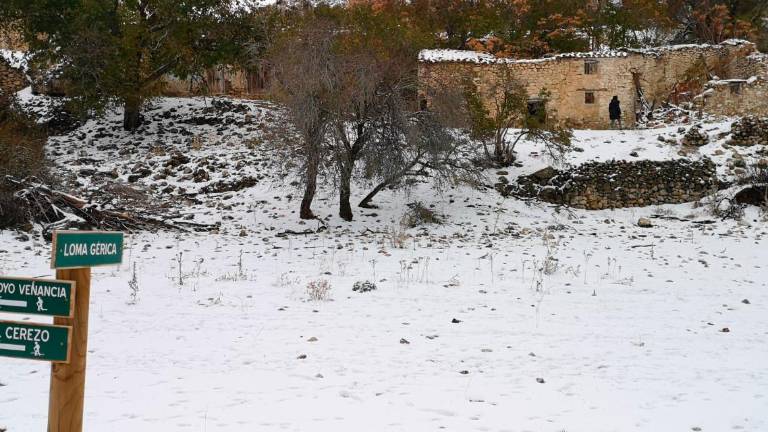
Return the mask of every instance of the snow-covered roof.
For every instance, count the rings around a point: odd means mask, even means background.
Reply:
[[[706,83],[706,85],[708,88],[733,84],[744,84],[751,85],[759,81],[761,78],[757,76],[753,76],[748,78],[742,79],[721,79],[711,80]]]
[[[631,54],[654,56],[658,56],[667,51],[675,51],[693,49],[717,48],[726,45],[730,46],[755,45],[748,41],[736,39],[729,39],[718,45],[700,44],[688,44],[639,49],[629,49],[625,48],[613,50],[606,50],[587,52],[575,52],[559,54],[537,59],[521,59],[497,57],[491,54],[466,50],[444,49],[424,49],[419,54],[419,61],[426,63],[440,63],[445,62],[487,64],[505,64],[528,63],[551,61],[559,59],[584,58],[608,58],[627,57]]]

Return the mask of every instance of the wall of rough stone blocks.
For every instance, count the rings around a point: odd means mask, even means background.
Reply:
[[[742,116],[747,115],[768,116],[768,78],[756,77],[751,80],[711,83],[703,94],[695,99],[695,103],[698,109],[713,115],[730,116]]]
[[[692,68],[703,61],[708,70],[715,71],[729,77],[740,77],[748,68],[746,59],[756,51],[754,45],[749,43],[734,44],[678,46],[653,50],[621,52],[606,56],[578,57],[560,56],[556,58],[527,61],[504,61],[481,63],[466,61],[421,61],[419,65],[419,77],[422,97],[429,103],[439,89],[456,88],[467,78],[474,80],[489,110],[493,111],[493,90],[504,70],[508,70],[515,79],[524,84],[530,97],[534,97],[545,88],[550,94],[547,110],[549,117],[577,128],[608,128],[610,124],[608,105],[613,95],[619,96],[622,106],[624,126],[634,126],[637,103],[637,80],[648,103],[652,105],[666,101]],[[585,64],[588,60],[597,62],[597,74],[585,74]],[[592,92],[596,98],[593,104],[586,103],[585,92]]]
[[[538,198],[547,202],[592,210],[634,207],[695,201],[716,190],[719,184],[714,163],[708,160],[696,161],[682,159],[666,161],[630,161],[588,162],[568,171],[549,170],[546,176],[535,174],[518,178],[517,184],[497,183],[496,188],[503,194]]]
[[[0,98],[6,98],[24,88],[28,85],[26,77],[23,72],[10,66],[4,59],[0,57]]]
[[[26,51],[27,47],[23,42],[20,35],[12,32],[0,31],[0,49],[5,49],[15,51]]]

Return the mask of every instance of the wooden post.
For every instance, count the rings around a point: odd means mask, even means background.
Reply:
[[[57,270],[56,275],[57,279],[75,281],[77,289],[75,300],[74,312],[72,318],[54,317],[54,324],[72,326],[70,361],[68,364],[60,363],[53,363],[51,373],[48,420],[48,432],[81,432],[83,428],[83,420],[86,367],[91,268],[77,268]]]

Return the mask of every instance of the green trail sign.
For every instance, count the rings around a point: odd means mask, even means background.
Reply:
[[[7,321],[0,321],[0,356],[46,361],[67,363],[69,359],[69,351],[71,335],[71,327],[40,324],[22,323]]]
[[[91,231],[54,231],[53,236],[52,259],[52,268],[61,269],[79,268],[120,264],[122,260],[123,244],[123,232]]]
[[[74,305],[75,282],[49,279],[35,279],[16,277],[0,277],[0,312],[32,314],[66,317],[71,317]]]

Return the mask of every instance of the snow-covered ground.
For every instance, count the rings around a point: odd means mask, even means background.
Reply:
[[[425,182],[406,193],[383,193],[373,210],[355,209],[355,221],[347,224],[335,216],[335,197],[323,190],[314,207],[329,229],[316,234],[277,236],[287,230],[317,229],[318,222],[300,223],[297,217],[298,193],[262,142],[270,136],[260,125],[280,117],[272,106],[250,102],[246,113],[204,112],[209,101],[163,99],[147,115],[155,120],[142,135],[120,132],[118,116],[87,124],[69,135],[50,139],[50,152],[63,177],[89,195],[120,183],[124,195],[167,201],[168,219],[222,224],[218,233],[130,233],[123,263],[119,268],[94,269],[85,414],[87,431],[537,431],[768,431],[768,224],[763,213],[751,207],[742,221],[711,221],[705,206],[685,204],[602,211],[583,211],[502,198],[495,192],[456,188],[437,193]],[[3,358],[0,373],[0,426],[10,432],[44,431],[46,426],[49,365]],[[620,132],[578,131],[579,152],[571,153],[569,163],[617,158],[664,159],[679,156],[680,147],[660,142],[657,135],[680,135],[676,128]],[[17,232],[1,232],[0,272],[20,276],[49,276],[49,246],[37,234],[26,240]],[[418,201],[432,208],[445,222],[404,230],[398,225],[408,203]],[[724,163],[731,150],[718,155],[728,123],[705,124],[714,141],[689,157],[708,155]],[[509,174],[529,173],[550,163],[535,147],[523,143],[518,150],[523,165]],[[230,192],[203,192],[206,186],[245,177],[257,179],[253,186]],[[323,279],[331,285],[325,300],[311,301],[306,285]],[[166,172],[174,147],[191,160]],[[185,123],[184,118],[223,117],[223,124]],[[355,281],[375,281],[376,291],[352,292]],[[152,173],[127,183],[139,163]],[[638,217],[651,217],[654,228],[637,228]],[[129,286],[134,268],[139,286],[136,301]],[[199,167],[207,170],[208,180],[193,179]]]

